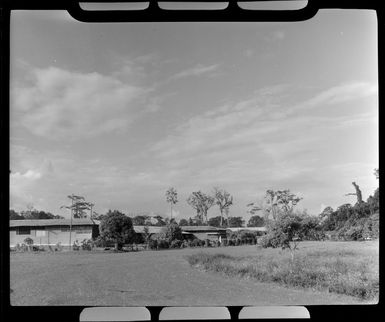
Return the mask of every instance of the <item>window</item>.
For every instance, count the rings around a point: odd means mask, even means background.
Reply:
[[[30,235],[31,233],[30,228],[26,227],[20,227],[16,230],[16,234],[19,235]]]

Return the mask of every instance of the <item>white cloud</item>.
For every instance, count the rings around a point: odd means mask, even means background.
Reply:
[[[350,82],[335,86],[323,91],[312,98],[290,109],[291,111],[299,109],[307,109],[325,104],[331,105],[334,104],[341,103],[374,95],[378,93],[378,88],[376,84],[365,82]]]
[[[28,76],[29,82],[15,83],[11,92],[11,125],[22,125],[35,135],[42,136],[52,139],[77,139],[95,136],[100,134],[123,130],[135,119],[135,100],[146,92],[140,87],[123,82],[115,78],[97,73],[81,73],[53,67],[42,69],[33,69]]]
[[[275,182],[291,182],[294,186],[296,181],[308,185],[310,174],[315,170],[318,159],[324,157],[317,152],[325,133],[343,124],[348,124],[349,119],[365,120],[374,116],[348,115],[335,117],[323,108],[324,114],[317,115],[302,113],[303,110],[309,110],[327,104],[331,105],[344,101],[350,101],[373,94],[375,90],[370,84],[357,82],[333,87],[317,94],[312,98],[287,106],[285,98],[289,95],[295,96],[296,92],[289,85],[279,85],[257,91],[253,97],[237,102],[224,105],[193,117],[177,126],[172,134],[153,145],[152,149],[160,163],[164,165],[164,172],[168,173],[169,169],[175,171],[180,178],[193,178],[194,184],[206,186],[216,183],[234,185],[238,187],[253,186],[249,178],[258,178],[259,186],[269,185]],[[315,124],[311,128],[308,124]]]
[[[186,69],[172,76],[171,79],[175,80],[178,79],[186,77],[195,76],[199,76],[205,74],[209,74],[217,70],[219,66],[219,64],[210,65],[206,66],[201,64],[198,64],[192,68]]]
[[[32,171],[31,169],[22,174],[19,172],[11,173],[11,179],[20,180],[20,179],[35,180],[40,179],[42,175],[40,172],[33,170]]]

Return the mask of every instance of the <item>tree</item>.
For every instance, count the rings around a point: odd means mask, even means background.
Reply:
[[[379,168],[375,168],[377,169],[374,169],[374,174],[377,180],[378,178],[379,180]]]
[[[215,199],[212,197],[201,192],[202,191],[196,191],[198,192],[194,192],[187,198],[187,203],[197,211],[197,219],[201,221],[205,220],[205,223],[207,223],[207,213],[208,209],[212,207],[214,205]]]
[[[164,235],[164,239],[166,239],[167,240],[169,244],[174,240],[181,240],[183,239],[182,230],[177,223],[174,222],[169,224],[161,230]]]
[[[144,228],[143,233],[143,238],[146,244],[146,248],[148,249],[149,248],[149,244],[151,236],[151,233],[149,231],[149,226],[146,225]]]
[[[174,205],[178,202],[177,197],[177,192],[175,188],[174,187],[170,187],[166,192],[166,200],[170,205],[170,218],[172,218],[172,214],[173,206]]]
[[[189,224],[189,222],[187,220],[183,218],[183,219],[180,220],[179,225],[180,226],[188,226]]]
[[[221,215],[220,218],[220,225],[222,228],[223,222],[223,212],[230,207],[233,203],[233,197],[226,191],[217,187],[214,187],[214,194],[215,202],[218,206],[220,210]]]
[[[34,208],[31,208],[26,211],[22,211],[20,215],[14,211],[10,209],[10,220],[16,220],[31,219],[35,220],[36,219],[64,219],[64,218],[58,215],[53,215],[52,213],[43,211],[42,210],[38,210]]]
[[[229,221],[228,223],[229,225],[227,226],[232,227],[243,227],[244,223],[244,221],[242,217],[229,217]]]
[[[73,194],[68,196],[67,196],[71,201],[71,205],[67,206],[62,206],[59,208],[63,208],[70,209],[71,211],[71,219],[73,215],[74,218],[86,218],[87,216],[87,210],[90,211],[90,218],[92,218],[93,212],[93,208],[94,204],[89,202],[86,202],[84,197],[82,196],[78,196]]]
[[[249,227],[263,227],[265,224],[264,218],[257,215],[255,215],[251,217],[250,218],[247,225]]]
[[[291,213],[284,213],[280,216],[279,220],[273,221],[270,224],[268,234],[261,238],[261,242],[263,247],[274,247],[272,248],[280,247],[283,249],[290,249],[292,262],[294,261],[295,251],[298,247],[299,241],[302,239],[303,235],[302,219],[299,215]]]
[[[138,215],[134,217],[133,216],[132,222],[133,220],[133,225],[135,225],[142,226],[146,224],[146,220],[150,217],[143,215]]]
[[[131,218],[120,212],[116,210],[113,211],[109,210],[102,220],[99,227],[100,231],[100,236],[104,239],[113,241],[115,244],[115,250],[121,249],[124,243],[129,243],[135,240],[135,231],[134,231]]]
[[[223,219],[222,216],[215,216],[217,217],[212,217],[208,220],[208,224],[209,226],[218,227],[222,227],[223,222],[222,219]]]
[[[9,219],[12,220],[21,220],[25,219],[25,218],[15,211],[16,210],[10,209],[9,215]]]
[[[153,226],[165,226],[166,224],[166,223],[163,218],[162,216],[158,215],[153,217],[157,220],[157,223]]]
[[[287,214],[292,213],[293,209],[299,202],[302,198],[295,195],[296,194],[291,193],[289,189],[284,190],[276,190],[278,191],[271,190],[267,190],[265,196],[263,200],[259,202],[254,202],[247,205],[247,206],[252,208],[248,211],[252,214],[254,214],[258,211],[262,210],[264,214],[264,219],[266,223],[270,217],[274,221],[278,220],[279,216],[282,214]]]
[[[356,192],[354,193],[349,193],[344,196],[355,195],[357,198],[357,203],[355,204],[361,204],[363,201],[362,197],[362,193],[358,185],[354,182],[352,182],[352,184],[354,187]]]

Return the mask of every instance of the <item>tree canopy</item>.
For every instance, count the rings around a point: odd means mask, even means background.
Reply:
[[[131,218],[120,212],[116,210],[113,211],[109,210],[107,214],[103,218],[101,222],[99,227],[100,231],[100,236],[106,240],[110,240],[114,242],[116,250],[121,249],[122,245],[126,243],[129,243],[135,240],[135,233],[132,222]]]

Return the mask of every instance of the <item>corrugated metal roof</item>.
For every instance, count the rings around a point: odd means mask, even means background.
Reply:
[[[161,233],[163,227],[161,226],[147,226],[149,229],[149,233],[153,234],[156,233]],[[143,233],[144,231],[144,227],[146,226],[135,226],[137,225],[133,226],[136,233]]]
[[[225,228],[221,228],[210,226],[181,226],[182,231],[193,232],[203,231],[201,232],[209,231],[223,231],[227,230]]]
[[[30,219],[28,220],[10,220],[10,227],[32,227],[53,226],[65,226],[70,225],[71,221],[70,219]],[[74,219],[72,220],[72,224],[73,226],[78,225],[98,225],[100,221],[94,220],[92,221],[91,219],[87,218],[84,218],[80,219]]]
[[[230,227],[226,229],[229,230],[236,232],[237,231],[243,230],[254,231],[267,231],[267,227]]]

